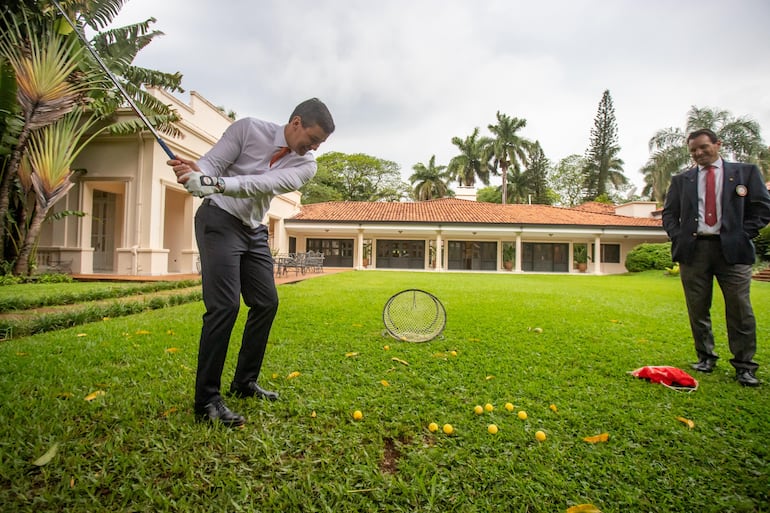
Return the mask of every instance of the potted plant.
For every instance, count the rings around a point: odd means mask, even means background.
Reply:
[[[368,267],[370,261],[371,255],[372,246],[371,242],[366,242],[363,246],[363,258],[362,263],[363,267]]]
[[[506,270],[511,271],[513,267],[513,263],[515,258],[515,246],[512,244],[508,244],[503,246],[503,265]]]
[[[587,268],[587,263],[589,259],[588,252],[588,245],[583,243],[584,244],[573,244],[573,258],[578,270],[581,272],[586,272]]]

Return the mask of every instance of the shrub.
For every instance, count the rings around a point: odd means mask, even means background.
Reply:
[[[74,280],[70,275],[61,273],[42,273],[44,274],[37,275],[35,281],[38,283],[72,283]]]
[[[6,274],[0,277],[0,286],[11,285],[15,285],[21,283],[21,278],[17,276],[10,274]]]
[[[644,243],[637,246],[628,253],[625,264],[626,269],[631,272],[640,272],[650,270],[665,270],[668,268],[673,268],[673,262],[671,258],[671,242],[656,244]]]

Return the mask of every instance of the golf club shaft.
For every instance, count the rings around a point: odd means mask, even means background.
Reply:
[[[84,36],[62,8],[57,0],[51,0],[59,12],[76,33],[78,37],[95,60],[123,96],[130,106],[152,134],[170,159],[176,159],[176,157],[147,118],[141,111],[133,100],[128,94],[117,78],[108,68]]]

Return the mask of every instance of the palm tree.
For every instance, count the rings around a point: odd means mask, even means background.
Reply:
[[[680,171],[683,167],[683,163],[687,163],[689,158],[687,150],[683,147],[679,146],[669,146],[669,147],[655,151],[646,164],[641,170],[644,176],[645,186],[642,191],[642,195],[650,198],[655,201],[660,205],[664,203],[666,194],[672,176]]]
[[[762,143],[760,126],[757,122],[746,117],[734,117],[728,110],[693,107],[688,112],[685,130],[674,128],[662,129],[655,133],[649,142],[649,148],[652,154],[642,171],[650,177],[645,180],[655,180],[660,181],[653,186],[649,182],[645,190],[652,187],[656,190],[663,191],[668,189],[672,175],[692,165],[686,141],[687,134],[699,129],[709,129],[715,132],[722,141],[722,153],[725,158],[757,164],[767,174],[767,147]]]
[[[63,36],[56,31],[52,23],[35,23],[26,12],[8,17],[2,14],[3,24],[6,28],[0,36],[0,53],[9,63],[14,73],[17,87],[17,97],[23,116],[24,122],[0,184],[0,220],[5,220],[8,212],[11,184],[16,176],[29,139],[33,131],[52,123],[74,109],[83,99],[90,86],[87,76],[76,74],[83,51],[74,39]],[[0,237],[0,258],[4,258],[4,237]]]
[[[413,186],[413,196],[415,200],[422,201],[438,198],[446,197],[449,193],[449,186],[450,176],[446,171],[446,165],[435,166],[435,154],[430,159],[427,167],[422,163],[418,163],[413,166],[414,173],[409,178],[410,182]]]
[[[27,274],[29,270],[29,262],[38,239],[43,222],[52,206],[67,194],[74,184],[70,179],[72,175],[71,165],[84,146],[100,132],[97,131],[85,139],[86,135],[98,119],[92,116],[84,120],[81,111],[73,111],[55,122],[33,132],[29,139],[28,149],[19,168],[19,177],[26,190],[33,190],[35,199],[34,212],[19,252],[14,268],[14,274],[21,275]]]
[[[457,180],[460,185],[470,187],[474,185],[477,177],[484,185],[489,185],[489,172],[488,163],[492,156],[490,149],[491,138],[485,137],[479,137],[479,129],[477,126],[471,135],[462,140],[460,137],[453,137],[451,142],[460,149],[460,154],[452,158],[449,163],[447,170],[452,178]]]
[[[0,218],[3,228],[7,227],[11,190],[32,132],[52,123],[74,109],[79,104],[86,101],[95,118],[105,120],[126,103],[92,58],[85,52],[77,36],[52,7],[43,2],[37,11],[17,3],[8,14],[0,14],[0,57],[5,57],[13,70],[18,86],[17,96],[25,121],[0,182]],[[91,41],[104,62],[118,78],[138,106],[160,131],[176,135],[179,131],[171,124],[178,119],[175,112],[148,93],[142,86],[159,87],[180,92],[181,75],[163,73],[131,65],[138,52],[161,32],[150,31],[151,18],[145,22],[97,33]],[[65,4],[70,16],[81,31],[87,25],[96,32],[107,26],[119,12],[125,0],[71,0]],[[108,124],[108,131],[117,134],[135,133],[146,127],[137,119],[126,122]],[[21,197],[13,224],[22,231],[26,225],[26,201]],[[14,240],[5,229],[0,240],[0,261],[6,259],[5,242]],[[61,197],[53,194],[48,201]],[[27,240],[22,233],[17,240]]]
[[[533,147],[533,143],[517,134],[518,131],[526,126],[526,120],[515,117],[511,117],[498,111],[496,115],[498,124],[488,126],[489,131],[495,136],[491,143],[494,158],[493,169],[500,167],[502,178],[502,203],[505,204],[508,196],[507,187],[508,169],[512,167],[514,176],[520,175],[522,166],[527,164],[529,154]]]
[[[81,33],[86,26],[96,32],[90,41],[91,45],[125,90],[157,130],[168,135],[180,136],[179,130],[172,124],[180,119],[176,112],[147,92],[147,88],[159,88],[174,92],[183,92],[181,85],[182,75],[178,73],[168,73],[132,65],[139,52],[153,41],[155,37],[163,35],[161,31],[153,30],[151,26],[156,20],[152,18],[131,25],[105,29],[119,13],[126,0],[73,0],[63,5]],[[105,81],[100,94],[93,94],[91,108],[101,117],[110,117],[118,108],[126,106],[126,102],[88,53],[83,63]],[[146,129],[140,119],[132,119],[111,125],[107,128],[110,133],[118,135],[132,134]]]

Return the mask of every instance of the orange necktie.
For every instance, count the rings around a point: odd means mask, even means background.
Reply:
[[[291,151],[289,147],[281,147],[279,151],[276,152],[273,156],[270,161],[270,168],[276,162],[282,158],[286,155]]]
[[[705,223],[709,226],[714,226],[717,221],[716,203],[715,184],[715,166],[708,166],[707,168],[705,194]]]

